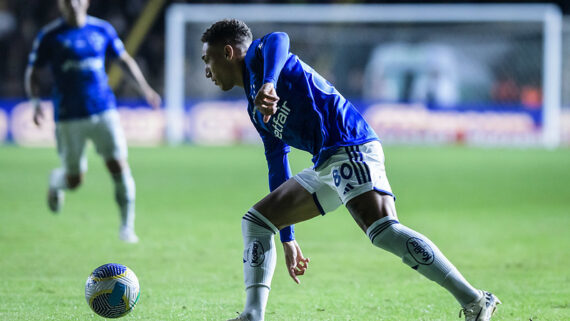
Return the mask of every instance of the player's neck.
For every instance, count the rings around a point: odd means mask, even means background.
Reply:
[[[235,85],[241,88],[244,88],[245,67],[245,61],[246,60],[242,59],[238,62],[238,67],[236,72],[237,74],[236,80],[237,78],[237,80]]]
[[[71,17],[65,18],[66,23],[74,27],[79,28],[83,27],[86,23],[87,17],[86,13],[85,15],[79,15]]]

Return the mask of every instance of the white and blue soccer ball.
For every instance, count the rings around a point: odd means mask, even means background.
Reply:
[[[85,287],[85,297],[87,302],[93,311],[99,315],[106,318],[118,318],[124,316],[134,309],[140,298],[140,288],[138,279],[134,272],[124,265],[115,263],[109,263],[96,268],[87,279]]]

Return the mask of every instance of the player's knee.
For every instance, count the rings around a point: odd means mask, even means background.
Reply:
[[[81,175],[69,175],[66,177],[67,181],[67,185],[68,189],[72,190],[76,189],[80,186],[82,182],[82,178]]]
[[[242,218],[242,233],[244,236],[256,236],[266,234],[270,235],[277,234],[278,230],[271,222],[255,209],[251,208]]]
[[[399,231],[402,226],[397,220],[390,217],[385,217],[378,220],[368,227],[366,233],[373,245],[378,247],[389,251],[393,253],[398,246],[395,246],[399,241],[401,234]],[[394,254],[400,254],[399,252]]]
[[[106,160],[106,166],[110,173],[115,174],[123,172],[128,166],[125,160],[109,159],[110,160]]]

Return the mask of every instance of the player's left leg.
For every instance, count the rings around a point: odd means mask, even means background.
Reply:
[[[95,117],[96,127],[91,136],[97,151],[104,159],[107,168],[112,178],[115,189],[114,195],[120,211],[121,222],[119,232],[119,238],[128,243],[134,243],[138,242],[138,238],[135,232],[135,200],[136,188],[127,159],[127,146],[125,137],[121,127],[118,114],[116,110],[108,110]]]
[[[399,223],[392,196],[381,194],[375,191],[369,191],[350,200],[347,204],[347,208],[355,220],[367,235],[373,244],[396,255],[401,258],[403,262],[429,279],[436,282],[453,294],[462,306],[481,298],[481,292],[471,286],[451,263],[427,237]]]
[[[375,191],[369,191],[354,198],[347,203],[347,207],[355,220],[371,240],[374,245],[390,252],[401,258],[403,262],[429,279],[435,282],[450,292],[457,300],[462,307],[467,320],[489,320],[496,307],[500,302],[493,294],[476,289],[466,280],[458,270],[427,237],[399,223],[392,196],[381,194]]]
[[[429,279],[439,284],[453,295],[464,309],[468,320],[488,320],[499,301],[495,296],[476,289],[469,284],[457,269],[427,237],[405,226],[398,221],[395,204],[383,165],[383,155],[380,144],[365,144],[359,149],[354,147],[356,157],[350,159],[355,166],[353,172],[358,172],[359,165],[363,169],[360,173],[369,178],[373,185],[360,185],[347,175],[340,175],[341,178],[347,177],[355,187],[345,195],[346,206],[357,223],[370,239],[374,245],[390,252],[401,258],[403,262]],[[339,185],[342,189],[343,184],[349,184],[341,180]],[[471,306],[475,306],[480,309],[476,311]]]
[[[136,189],[134,180],[131,173],[129,165],[125,159],[106,159],[106,165],[112,177],[115,188],[115,199],[119,207],[121,218],[121,224],[119,232],[119,238],[125,242],[130,243],[138,243],[138,238],[135,232],[135,199]]]

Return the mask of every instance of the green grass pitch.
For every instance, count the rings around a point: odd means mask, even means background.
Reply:
[[[91,270],[104,263],[117,262],[129,266],[139,277],[142,293],[138,306],[124,320],[225,320],[236,315],[243,305],[241,217],[249,207],[267,193],[266,167],[262,146],[153,148],[130,148],[130,162],[137,185],[137,232],[142,241],[136,245],[121,244],[118,239],[118,218],[111,181],[99,158],[89,149],[89,170],[83,186],[77,191],[68,193],[63,211],[57,217],[48,212],[45,202],[48,171],[59,164],[54,149],[31,149],[6,146],[0,148],[0,320],[101,320],[89,308],[84,299],[84,283]],[[453,147],[385,147],[388,175],[397,198],[399,220],[433,240],[473,285],[495,292],[503,302],[493,320],[551,321],[570,320],[570,150],[512,150]],[[373,247],[344,208],[296,226],[296,235],[305,255],[311,258],[310,268],[301,285],[294,284],[285,272],[281,246],[266,316],[268,320],[456,320],[459,308],[452,296],[400,262],[397,257]],[[291,157],[294,173],[310,165],[308,153],[294,152]]]

